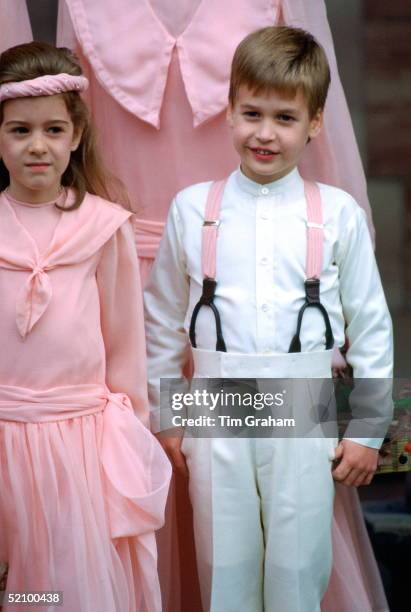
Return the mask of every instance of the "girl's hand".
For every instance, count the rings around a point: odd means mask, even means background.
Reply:
[[[169,432],[159,432],[156,436],[170,460],[175,470],[181,475],[185,477],[189,476],[188,470],[185,457],[181,450],[181,446],[183,437],[183,432],[175,430],[173,437],[166,434]]]
[[[339,444],[336,450],[334,461],[336,466],[332,471],[333,479],[347,486],[358,486],[370,484],[378,465],[378,449],[371,448],[357,443],[348,439],[343,439]]]

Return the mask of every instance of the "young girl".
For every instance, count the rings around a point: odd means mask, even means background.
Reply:
[[[128,211],[101,198],[111,195],[96,150],[86,107],[79,94],[88,86],[75,59],[69,51],[34,42],[7,50],[0,57],[0,335],[2,346],[0,354],[0,561],[10,564],[3,612],[13,609],[7,603],[14,598],[24,610],[30,598],[22,592],[60,591],[66,612],[160,612],[161,606],[157,576],[154,530],[161,526],[170,476],[170,466],[159,445],[146,428],[147,412],[143,328],[138,269]],[[56,599],[43,593],[38,610],[47,611]]]

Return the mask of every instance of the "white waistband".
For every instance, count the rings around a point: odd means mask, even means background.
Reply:
[[[242,378],[331,378],[332,350],[326,350],[298,353],[248,354],[215,351],[200,349],[192,349],[194,362],[194,377],[206,377],[221,378],[225,377]]]

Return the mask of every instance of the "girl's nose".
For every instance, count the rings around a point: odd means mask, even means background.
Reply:
[[[33,134],[29,144],[29,152],[38,155],[44,153],[47,149],[47,145],[44,138],[41,134]]]

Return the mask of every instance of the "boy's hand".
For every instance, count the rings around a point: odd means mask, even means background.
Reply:
[[[378,464],[378,450],[376,449],[364,446],[348,439],[343,439],[337,447],[334,460],[337,464],[332,473],[333,479],[347,486],[358,486],[370,484]]]
[[[187,477],[189,475],[185,457],[181,450],[183,435],[175,433],[174,436],[167,436],[167,432],[160,432],[162,433],[155,434],[158,440],[171,461],[173,468],[179,472],[183,476]]]

